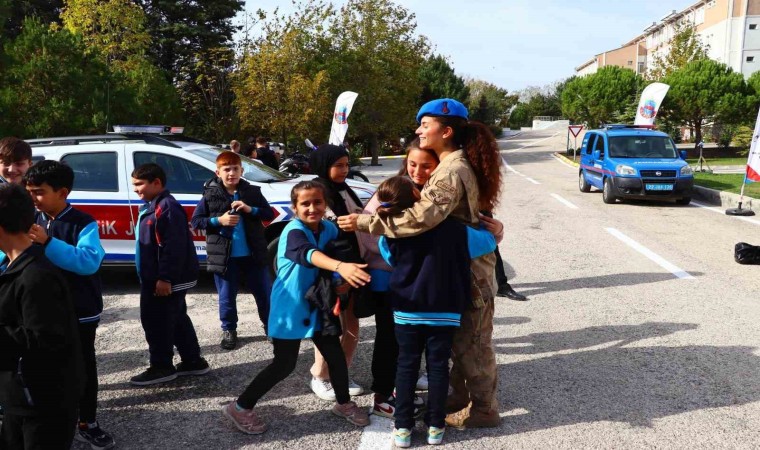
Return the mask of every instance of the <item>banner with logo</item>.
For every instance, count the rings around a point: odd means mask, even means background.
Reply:
[[[634,125],[653,126],[656,116],[661,105],[662,101],[669,89],[669,85],[657,82],[649,85],[643,90],[637,110]]]
[[[340,94],[336,102],[335,108],[329,140],[329,144],[336,145],[342,145],[348,128],[347,120],[358,94],[350,91],[347,91]]]
[[[758,140],[760,137],[760,112],[759,110],[754,130],[751,143],[748,159],[745,179],[752,182],[760,182],[760,149],[758,145]]]

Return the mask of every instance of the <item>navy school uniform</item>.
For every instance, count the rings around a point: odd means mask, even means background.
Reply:
[[[445,424],[445,405],[448,387],[448,366],[454,333],[460,322],[462,312],[472,304],[470,259],[495,251],[496,245],[494,236],[485,230],[475,230],[452,218],[448,218],[436,227],[417,236],[397,239],[380,238],[379,247],[384,258],[393,268],[389,286],[399,351],[396,379],[397,398],[395,416],[395,428],[412,428],[414,424],[414,412],[413,397],[423,351],[426,355],[429,386],[429,397],[425,420],[428,425],[443,428]]]

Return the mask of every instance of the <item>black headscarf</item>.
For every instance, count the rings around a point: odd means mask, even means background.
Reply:
[[[340,193],[342,191],[347,191],[349,196],[353,199],[357,206],[361,207],[362,203],[354,191],[344,182],[340,183],[336,183],[330,180],[329,173],[331,166],[337,161],[343,157],[350,157],[345,147],[328,144],[323,144],[310,154],[310,164],[312,172],[318,176],[318,180],[326,186],[328,191],[328,199],[330,207],[336,216],[342,216],[354,212],[349,211],[343,198]]]

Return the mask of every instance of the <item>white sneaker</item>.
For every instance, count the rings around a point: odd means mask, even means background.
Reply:
[[[429,385],[428,381],[428,377],[426,372],[423,372],[419,377],[416,384],[416,389],[424,391],[428,390]]]
[[[363,394],[364,393],[364,389],[354,381],[350,379],[349,380],[349,394],[352,396],[358,396]]]
[[[321,399],[334,402],[336,401],[336,396],[330,381],[320,380],[316,378],[312,378],[310,385],[313,392]]]

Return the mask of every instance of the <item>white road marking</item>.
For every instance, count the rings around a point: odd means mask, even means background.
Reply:
[[[615,228],[605,228],[606,231],[618,239],[654,262],[677,277],[683,279],[693,279],[695,278],[682,269],[676,266],[642,245],[624,234]]]
[[[760,225],[760,221],[755,219],[750,218],[745,216],[729,216],[725,214],[725,210],[719,209],[721,208],[706,205],[692,200],[691,204],[700,208],[714,212],[724,215],[751,223],[756,225]]]
[[[526,176],[525,178],[532,183],[538,185],[542,184],[541,183],[532,178]]]
[[[571,209],[580,209],[575,205],[557,194],[551,193],[550,195],[560,202],[566,206]]]
[[[392,449],[392,435],[393,421],[387,418],[370,414],[370,424],[363,429],[360,441],[357,450],[365,450]]]
[[[560,133],[558,132],[549,137],[533,142],[529,143],[523,146],[516,149],[507,150],[504,152],[508,153],[511,153],[530,147],[538,144],[547,140],[551,139],[555,137]]]

